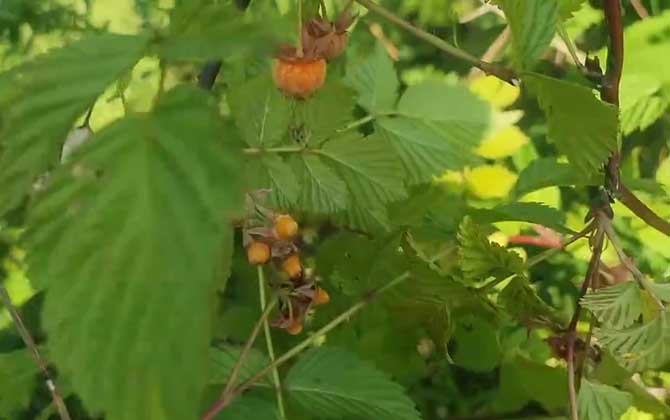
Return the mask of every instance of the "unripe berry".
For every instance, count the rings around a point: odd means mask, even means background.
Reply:
[[[282,269],[291,279],[295,279],[299,277],[302,273],[302,265],[299,256],[294,254],[287,257],[282,264]]]
[[[291,323],[286,329],[287,333],[291,335],[296,335],[300,334],[303,330],[303,326],[301,322],[299,320],[295,319],[291,322]]]
[[[275,218],[274,227],[276,235],[279,239],[285,240],[289,240],[293,238],[297,235],[299,227],[297,222],[289,215],[280,215]]]
[[[321,288],[317,288],[314,295],[313,301],[314,305],[318,306],[319,305],[324,305],[330,302],[330,297],[328,293],[323,289]]]
[[[266,244],[262,242],[258,242],[254,241],[248,246],[247,251],[248,260],[250,264],[255,265],[261,265],[266,263],[269,261],[271,254],[270,247]]]

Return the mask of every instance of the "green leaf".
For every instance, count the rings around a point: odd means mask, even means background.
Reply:
[[[349,198],[346,185],[330,167],[318,156],[304,154],[297,158],[297,164],[299,171],[299,181],[302,188],[298,202],[300,207],[305,210],[320,214],[333,214],[341,210],[346,209]]]
[[[448,133],[443,131],[433,123],[419,119],[399,117],[400,118],[380,118],[376,124],[377,130],[395,149],[400,159],[407,177],[406,182],[412,185],[431,181],[434,176],[440,175],[446,170],[459,170],[478,161],[473,152],[473,148],[467,145],[464,140],[470,141],[471,138],[467,131],[454,130]]]
[[[450,353],[455,364],[471,371],[478,372],[488,372],[493,370],[500,363],[501,353],[500,345],[498,341],[497,328],[488,321],[482,318],[472,314],[466,314],[455,322],[456,326],[450,344]]]
[[[579,186],[598,185],[602,183],[602,176],[595,175],[590,177],[584,177],[574,170],[573,166],[567,163],[561,163],[552,158],[540,158],[533,161],[520,173],[516,183],[512,191],[512,196],[518,198],[537,190],[552,186]]]
[[[206,0],[181,1],[172,11],[168,35],[157,44],[157,52],[162,58],[175,61],[194,60],[228,59],[251,54],[267,57],[276,45],[286,40],[290,29],[287,20],[276,13],[242,13],[230,2],[213,2]]]
[[[632,398],[631,394],[619,390],[611,386],[593,383],[585,379],[582,379],[578,397],[578,406],[579,418],[585,420],[602,420],[606,419],[617,420],[632,406]]]
[[[606,328],[617,329],[621,329],[630,326],[638,320],[642,312],[642,300],[639,287],[636,282],[626,282],[618,285],[599,289],[597,291],[588,293],[582,298],[581,302],[584,307],[591,311]]]
[[[363,60],[351,61],[346,70],[346,79],[348,84],[358,92],[358,103],[370,113],[383,113],[393,110],[397,97],[399,83],[393,63],[391,59],[383,46],[378,43],[375,48],[373,54]]]
[[[468,213],[476,222],[484,224],[495,223],[505,221],[519,221],[542,225],[561,232],[571,232],[565,226],[565,214],[553,208],[541,203],[527,202],[515,202],[513,203],[501,204],[491,209],[470,209]]]
[[[242,351],[241,347],[227,345],[220,347],[211,347],[209,353],[209,384],[226,384],[234,367],[237,362]],[[242,383],[254,376],[258,372],[270,363],[268,358],[259,350],[252,348],[247,355],[240,369],[237,379],[237,383]]]
[[[521,273],[523,266],[523,262],[517,254],[504,248],[498,244],[489,241],[482,226],[476,224],[470,217],[466,216],[461,223],[458,235],[459,245],[459,261],[461,270],[468,279],[480,283],[491,277],[503,278],[516,273]]]
[[[670,35],[665,31],[670,23],[670,14],[666,12],[655,16],[651,16],[647,19],[637,21],[625,28],[624,35],[624,43],[626,47],[626,53],[623,72],[626,77],[632,76],[649,78],[654,79],[666,86],[670,83],[670,61],[662,58],[670,55]]]
[[[353,228],[367,229],[379,227],[386,228],[388,224],[388,218],[385,204],[405,198],[407,194],[403,184],[402,170],[397,158],[391,147],[384,139],[377,135],[360,138],[357,134],[330,141],[319,151],[319,155],[324,157],[342,178],[347,186],[352,203],[362,216],[360,220],[353,219]]]
[[[282,159],[279,155],[267,153],[259,156],[252,156],[248,159],[246,172],[250,181],[251,186],[250,190],[265,189],[272,189],[269,195],[270,201],[280,207],[287,207],[296,203],[300,194],[300,185],[295,173],[289,164]]]
[[[223,128],[214,99],[195,87],[181,87],[165,94],[152,114],[128,116],[97,133],[84,147],[75,162],[56,171],[52,186],[30,211],[26,244],[31,281],[47,290],[42,315],[49,342],[50,355],[91,413],[103,413],[108,420],[196,420],[201,394],[207,381],[207,363],[211,331],[212,295],[219,284],[214,274],[221,270],[221,258],[232,245],[230,218],[241,213],[243,195],[238,182],[241,153],[229,144],[224,148],[220,139]]]
[[[511,316],[519,322],[526,325],[533,324],[549,324],[555,326],[562,326],[567,323],[557,314],[555,310],[541,299],[526,277],[520,275],[513,278],[501,292],[499,296],[499,302],[507,311]]]
[[[526,406],[530,401],[535,401],[542,405],[546,410],[551,411],[562,409],[568,405],[567,388],[567,374],[565,368],[547,366],[546,364],[531,360],[517,353],[501,362],[499,391],[494,403],[497,411],[510,412],[519,410]]]
[[[500,0],[499,4],[504,12],[512,32],[511,38],[514,64],[517,69],[531,70],[543,55],[549,46],[554,36],[559,15],[559,8],[556,0],[531,1],[523,0]]]
[[[670,302],[670,283],[659,283],[651,282],[651,286],[655,295],[661,300],[665,302]]]
[[[269,401],[248,395],[243,395],[242,397],[238,398],[228,407],[219,413],[215,418],[215,420],[277,420],[279,419],[276,409],[276,405]]]
[[[324,419],[336,419],[350,416],[374,419],[403,420],[419,420],[420,416],[416,410],[413,403],[406,395],[401,386],[391,381],[386,375],[350,353],[332,348],[317,348],[302,356],[289,372],[284,384],[290,396],[306,410]]]
[[[595,331],[596,336],[604,347],[609,349],[622,363],[626,367],[633,371],[658,368],[670,361],[670,315],[664,310],[657,315],[654,319],[644,324],[621,330],[606,328],[600,328]]]
[[[335,136],[338,130],[344,128],[351,120],[355,102],[354,91],[338,83],[329,83],[306,100],[295,103],[295,131],[299,131],[304,142],[313,145],[322,143],[326,139]]]
[[[8,416],[5,418],[19,418],[19,413],[24,410],[29,406],[37,381],[37,375],[39,371],[27,348],[7,353],[0,353],[0,416]]]
[[[0,155],[0,215],[15,207],[29,192],[34,181],[58,161],[61,146],[76,120],[114,80],[129,70],[144,54],[148,39],[144,37],[107,34],[87,35],[81,40],[61,49],[56,49],[14,69],[0,78],[0,110],[2,114],[0,133],[2,148]]]
[[[643,131],[650,126],[664,114],[669,105],[668,99],[658,94],[662,84],[657,80],[648,76],[634,74],[623,79],[621,85],[621,128],[624,135],[628,135],[637,130]]]
[[[618,120],[616,107],[598,100],[589,88],[568,82],[536,74],[529,74],[523,77],[525,81],[538,97],[539,102],[546,115],[548,122],[548,136],[556,145],[559,151],[567,156],[570,161],[582,176],[590,177],[601,171],[602,166],[612,152],[617,151],[618,137]]]
[[[253,147],[267,147],[275,145],[281,141],[287,132],[291,118],[291,113],[289,101],[274,85],[271,79],[266,76],[261,76],[230,90],[228,97],[228,102],[230,106],[232,115],[246,142]]]
[[[572,17],[573,13],[577,12],[582,6],[585,2],[585,0],[558,0],[558,4],[560,12],[561,18],[566,19]]]

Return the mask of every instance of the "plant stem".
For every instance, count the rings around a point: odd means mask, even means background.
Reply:
[[[637,216],[645,222],[646,224],[669,237],[670,235],[670,223],[658,215],[641,201],[633,192],[629,190],[625,184],[620,183],[616,198]]]
[[[641,287],[648,292],[660,309],[664,309],[664,306],[662,302],[655,293],[652,286],[645,276],[640,271],[635,264],[632,263],[630,258],[628,258],[624,251],[620,241],[611,223],[608,219],[603,225],[607,237],[614,248],[620,261],[633,276]]]
[[[362,297],[360,301],[332,320],[326,325],[282,355],[273,362],[266,366],[245,382],[222,397],[210,408],[206,416],[201,420],[210,420],[231,403],[236,398],[252,386],[269,372],[273,369],[281,365],[304,350],[320,337],[326,334],[344,322],[348,320],[355,314],[373,301],[378,296],[387,290],[406,280],[411,276],[409,272],[405,272],[378,289],[370,292]]]
[[[587,71],[583,64],[580,61],[577,55],[577,50],[575,45],[570,38],[564,25],[560,20],[557,26],[557,32],[560,38],[562,39],[566,46],[572,59],[577,67],[581,72]]]
[[[286,420],[286,417],[279,374],[276,366],[273,366],[272,373],[277,402],[278,409],[280,420]],[[271,364],[274,364],[275,358],[274,347],[267,317],[263,318],[263,325],[268,354]],[[260,304],[262,309],[265,310],[266,306],[265,287],[265,282],[263,266],[259,265],[257,269],[258,273],[258,281]]]
[[[448,43],[440,38],[421,29],[404,20],[388,10],[370,0],[355,0],[371,12],[385,19],[391,23],[404,29],[426,42],[447,53],[455,57],[465,61],[490,75],[495,76],[511,84],[516,84],[517,77],[513,70],[483,61],[459,48]]]
[[[245,344],[235,365],[232,370],[228,381],[221,395],[225,395],[233,389],[241,368],[255,341],[260,331],[261,327],[271,311],[274,307],[277,301],[274,298],[271,303],[265,307],[259,319],[256,323],[250,335]],[[203,418],[208,419],[213,418],[213,414],[211,418],[206,416]]]
[[[592,232],[595,224],[591,223],[581,231],[566,240],[562,241],[560,247],[554,248],[549,249],[528,259],[526,265],[527,269],[539,263],[563,250],[568,246]]]
[[[53,403],[58,413],[61,420],[71,420],[71,418],[64,401],[48,369],[48,365],[41,355],[34,340],[25,325],[17,309],[13,304],[9,295],[4,285],[0,284],[0,299],[9,312],[14,324],[26,347],[29,351],[35,363],[41,372],[45,380],[46,385],[51,395]]]
[[[657,15],[660,14],[660,7],[659,0],[651,0],[651,5],[652,13],[653,15]]]
[[[297,57],[302,58],[304,53],[303,51],[302,34],[302,30],[303,22],[302,24],[303,14],[303,0],[297,0],[298,7],[297,8],[298,17],[297,20],[298,24],[297,31],[298,40],[297,38]]]
[[[255,155],[267,153],[299,153],[306,152],[310,150],[303,147],[297,146],[285,146],[287,147],[265,148],[247,148],[243,150],[243,153],[249,155]]]

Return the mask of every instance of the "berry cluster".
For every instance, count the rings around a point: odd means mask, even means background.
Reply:
[[[243,232],[248,261],[251,265],[260,265],[271,264],[275,269],[277,280],[271,285],[278,292],[280,315],[271,325],[284,329],[291,335],[296,335],[302,332],[304,323],[316,306],[327,304],[330,300],[328,293],[318,285],[310,270],[306,270],[301,260],[298,243],[299,237],[299,226],[292,216],[287,214],[277,214],[271,210],[253,203],[254,216],[247,219]]]

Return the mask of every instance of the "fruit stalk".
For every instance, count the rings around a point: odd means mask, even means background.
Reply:
[[[272,373],[273,381],[276,394],[278,412],[280,420],[286,420],[286,417],[279,374],[276,366],[273,366]],[[270,329],[267,317],[263,317],[263,326],[268,354],[271,364],[274,364],[275,360],[275,353]],[[264,312],[266,307],[265,284],[264,271],[262,266],[257,266],[258,278],[259,296],[261,308]]]

